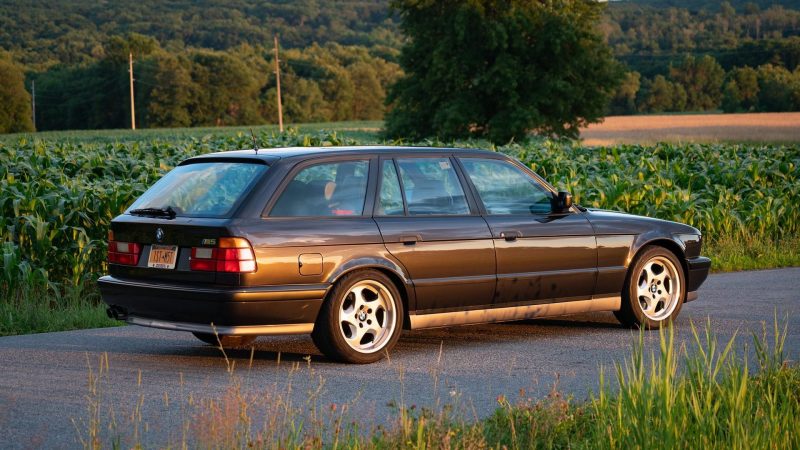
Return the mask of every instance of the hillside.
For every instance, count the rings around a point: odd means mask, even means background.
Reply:
[[[282,46],[289,48],[303,48],[315,43],[322,45],[329,42],[347,45],[399,48],[402,42],[395,17],[388,6],[388,0],[274,0],[267,2],[255,0],[135,0],[100,1],[86,0],[33,0],[26,2],[0,0],[0,48],[11,52],[16,60],[37,71],[55,64],[76,65],[96,60],[111,36],[134,32],[153,37],[166,49],[174,52],[190,47],[223,50],[243,44],[269,46],[273,35],[280,34]],[[690,52],[717,52],[721,50],[752,53],[752,48],[740,49],[751,42],[780,39],[800,34],[800,0],[731,1],[727,3],[702,0],[625,0],[609,3],[604,30],[615,53],[637,70],[652,68],[652,60],[638,61],[629,55],[667,55]]]
[[[272,36],[281,36],[285,120],[300,122],[382,119],[385,99],[390,86],[403,74],[397,60],[403,41],[398,18],[389,8],[389,0],[197,0],[67,0],[0,0],[0,60],[12,61],[28,89],[35,80],[37,91],[36,129],[117,128],[130,125],[129,108],[123,100],[128,96],[127,57],[130,47],[135,46],[137,122],[143,127],[240,125],[275,121],[276,86],[273,74]],[[742,93],[742,86],[732,86],[730,109],[785,111],[800,107],[800,83],[792,73],[800,62],[800,0],[715,2],[703,0],[626,0],[610,2],[599,27],[614,54],[630,71],[610,110],[614,113],[713,110],[722,107],[723,78],[738,67],[762,68],[756,82],[781,85],[772,98],[755,101],[756,93]],[[680,74],[694,67],[689,55],[699,59],[706,55],[713,57],[714,82],[703,88],[689,86]],[[697,101],[697,89],[706,90],[711,100]],[[744,76],[755,83],[752,73]]]
[[[174,51],[188,47],[222,50],[244,44],[270,46],[274,34],[280,34],[283,47],[293,48],[306,47],[314,43],[334,42],[347,45],[400,47],[400,39],[395,22],[389,17],[388,2],[384,0],[338,0],[331,2],[320,0],[275,0],[267,2],[255,0],[134,0],[68,0],[34,0],[23,2],[12,0],[0,0],[0,48],[11,51],[24,64],[39,69],[58,63],[69,65],[83,63],[96,59],[110,36],[134,32],[153,37],[168,49]]]

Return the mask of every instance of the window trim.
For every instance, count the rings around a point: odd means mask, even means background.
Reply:
[[[373,153],[365,155],[346,155],[326,156],[301,160],[294,165],[285,175],[263,209],[261,215],[261,219],[274,220],[320,219],[348,220],[370,218],[374,206],[374,197],[369,194],[374,191],[377,180],[376,175],[377,158]],[[288,185],[302,170],[312,166],[331,163],[344,162],[356,162],[365,160],[368,164],[367,181],[364,200],[364,207],[361,215],[339,216],[335,215],[313,216],[270,216],[271,212]]]
[[[553,197],[557,196],[557,191],[554,187],[524,164],[513,158],[503,155],[493,156],[495,155],[459,155],[456,159],[467,180],[469,187],[478,203],[481,215],[487,217],[538,217],[561,216],[568,214],[574,213],[574,206],[568,210],[560,213],[555,212],[536,214],[489,214],[477,189],[473,183],[466,169],[462,164],[461,159],[474,159],[495,160],[508,163],[520,169],[522,173],[528,175],[534,183],[540,186]]]

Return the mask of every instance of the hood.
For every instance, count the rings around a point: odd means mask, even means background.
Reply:
[[[621,234],[619,233],[641,234],[651,231],[660,231],[665,234],[700,234],[701,232],[695,227],[677,222],[643,216],[623,212],[592,208],[588,208],[586,214],[587,219],[591,222],[597,234]]]

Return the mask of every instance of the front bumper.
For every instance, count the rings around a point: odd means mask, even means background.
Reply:
[[[687,297],[686,301],[690,301],[695,300],[698,296],[697,291],[702,284],[706,279],[709,273],[711,265],[711,261],[709,258],[702,256],[691,258],[687,258],[687,265],[688,269],[687,276]]]
[[[124,279],[105,275],[97,281],[102,298],[119,319],[135,324],[159,328],[201,332],[212,332],[211,323],[220,334],[283,334],[306,333],[312,329],[329,285],[294,285],[251,287],[199,287],[158,282]]]

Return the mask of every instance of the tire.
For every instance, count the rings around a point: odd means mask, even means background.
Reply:
[[[313,342],[323,354],[329,358],[337,361],[360,364],[372,363],[381,359],[394,347],[402,331],[404,313],[402,300],[399,292],[393,281],[381,272],[373,270],[363,270],[348,274],[338,281],[321,307],[312,335]]]
[[[684,302],[686,293],[686,286],[685,275],[681,264],[676,255],[664,247],[656,246],[646,246],[635,259],[628,272],[622,294],[621,310],[613,312],[618,319],[624,326],[651,329],[657,329],[664,325],[672,322],[678,315]]]
[[[253,343],[257,337],[252,335],[217,335],[210,333],[191,332],[195,337],[205,343],[214,346],[219,347],[220,345],[224,348],[235,348],[246,347]]]

